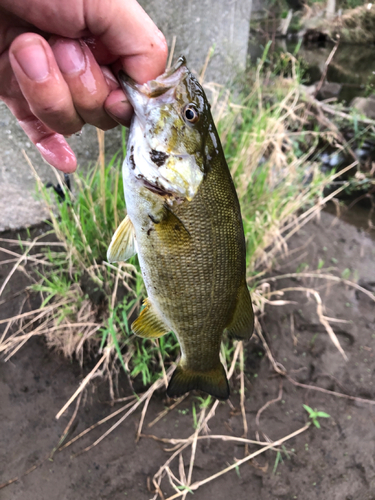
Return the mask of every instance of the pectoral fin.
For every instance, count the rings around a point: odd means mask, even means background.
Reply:
[[[171,331],[165,324],[151,303],[147,299],[144,301],[145,307],[142,311],[137,319],[132,323],[131,328],[134,334],[140,337],[145,338],[158,338]]]
[[[236,340],[249,340],[253,332],[254,324],[254,317],[250,294],[245,280],[238,290],[236,308],[233,317],[229,325],[226,327],[225,332],[231,334]]]
[[[114,262],[125,261],[137,253],[136,247],[134,227],[129,217],[127,215],[114,234],[107,252],[107,256],[108,262],[112,263]]]

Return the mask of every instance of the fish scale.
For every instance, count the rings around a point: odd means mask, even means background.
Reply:
[[[167,391],[170,396],[178,396],[192,389],[200,389],[222,399],[229,397],[229,388],[225,372],[219,357],[224,330],[239,339],[249,339],[253,329],[253,314],[249,292],[246,284],[245,241],[238,199],[203,90],[180,59],[175,68],[153,81],[141,87],[123,76],[122,85],[135,110],[128,141],[128,154],[123,166],[124,189],[127,209],[127,218],[115,233],[108,254],[110,261],[121,260],[122,255],[130,255],[129,245],[135,241],[142,273],[148,295],[145,308],[132,326],[134,333],[145,338],[157,338],[171,330],[175,332],[181,348],[181,361],[173,375]],[[198,117],[195,124],[188,123],[188,117]],[[183,115],[188,106],[191,113]]]

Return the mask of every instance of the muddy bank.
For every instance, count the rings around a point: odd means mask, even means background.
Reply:
[[[47,349],[42,339],[32,339],[8,363],[0,363],[0,484],[37,466],[32,472],[0,490],[1,500],[88,499],[119,500],[125,498],[147,499],[153,496],[147,489],[147,482],[171,454],[164,451],[161,444],[145,437],[135,444],[135,433],[140,417],[140,411],[131,416],[95,448],[75,458],[71,457],[99,437],[111,424],[104,424],[65,450],[40,464],[56,446],[73,412],[73,407],[57,422],[54,417],[87,373],[76,362],[70,363]],[[246,346],[246,409],[249,438],[254,439],[257,430],[275,440],[303,426],[307,415],[301,404],[327,412],[332,418],[321,421],[322,429],[312,428],[286,444],[287,455],[275,466],[276,452],[269,451],[254,460],[194,492],[194,499],[255,498],[261,500],[289,499],[312,500],[327,498],[334,500],[371,500],[375,494],[375,406],[356,400],[350,400],[296,386],[287,379],[276,376],[266,357],[261,343],[254,339]],[[375,307],[370,298],[357,290],[322,279],[305,278],[278,279],[277,288],[299,288],[285,293],[281,299],[295,302],[281,306],[266,306],[266,314],[261,320],[267,342],[275,359],[283,365],[292,379],[299,384],[313,385],[365,399],[375,399],[374,363],[375,345]],[[335,275],[352,278],[370,291],[375,288],[374,241],[366,231],[338,220],[330,214],[322,213],[320,219],[307,224],[290,243],[291,254],[278,265],[273,276],[299,271],[308,272],[329,267]],[[192,395],[170,414],[151,428],[146,427],[165,406],[164,392],[153,398],[147,412],[144,431],[160,437],[187,437],[193,432]],[[198,443],[193,481],[207,477],[244,456],[244,446],[207,440]],[[86,392],[69,437],[73,436],[122,406],[109,407],[108,385],[98,379]],[[239,380],[233,380],[231,406],[222,402],[210,424],[210,433],[241,436],[243,432],[239,403]],[[346,321],[330,323],[348,357],[347,363],[333,345],[318,319],[314,295],[301,289],[316,289],[322,297],[326,316]],[[22,294],[0,306],[1,318],[28,307],[29,296]],[[127,396],[130,392],[125,377],[119,380],[119,397]],[[267,407],[260,415],[258,428],[256,424],[256,413],[268,402],[278,396],[281,387],[281,399]],[[20,273],[12,287],[12,294],[22,290],[25,283]],[[165,497],[174,493],[167,482],[162,484]],[[187,474],[190,452],[184,455],[185,470]],[[6,274],[6,266],[1,266],[0,286]],[[178,463],[172,463],[171,468],[178,476]],[[276,281],[267,280],[273,290]]]

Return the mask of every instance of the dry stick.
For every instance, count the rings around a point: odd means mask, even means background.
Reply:
[[[190,459],[189,470],[187,480],[185,486],[189,487],[191,482],[194,462],[196,453],[197,441],[198,435],[201,429],[205,416],[205,409],[203,409],[201,413],[197,428],[195,433],[194,434],[192,442],[191,458]],[[186,496],[187,495],[189,491],[187,490],[183,492],[182,499],[185,500]]]
[[[21,331],[29,326],[33,323],[41,318],[47,314],[52,310],[65,304],[66,300],[61,302],[53,305],[42,307],[44,308],[37,309],[24,313],[20,314],[16,316],[0,320],[0,324],[6,323],[10,321],[17,321],[18,319],[22,319],[25,317],[27,317],[37,313],[38,312],[42,311],[39,315],[31,320],[25,325],[23,329],[21,328],[16,332],[12,335],[14,336],[18,335]]]
[[[281,445],[285,442],[295,437],[305,431],[310,427],[310,423],[307,423],[305,426],[290,434],[266,446],[242,459],[235,462],[235,463],[219,472],[201,481],[192,484],[189,488],[192,490],[196,490],[201,486],[217,478],[231,470],[235,469],[244,463],[272,448]],[[183,491],[171,496],[166,500],[173,500],[183,495]]]
[[[0,296],[1,296],[6,286],[13,275],[21,263],[21,262],[27,258],[27,255],[32,248],[34,246],[30,246],[19,258],[11,270],[8,274],[2,285],[0,289]]]
[[[9,330],[11,328],[12,322],[9,322],[6,326],[0,338],[0,346],[6,337]],[[26,296],[22,302],[20,307],[19,310],[19,314],[21,314],[21,310],[22,311],[26,301],[28,300],[28,296]],[[25,290],[21,291],[24,292],[24,291]]]
[[[99,158],[98,158],[100,169],[100,182],[101,200],[102,210],[104,217],[105,224],[107,221],[106,213],[105,178],[105,148],[104,144],[105,140],[105,133],[103,130],[97,129],[97,135],[99,151]]]
[[[35,256],[29,256],[28,254],[27,259],[28,260],[38,263],[41,263],[49,265],[53,265],[52,263],[48,263],[48,262]],[[9,255],[10,255],[14,256],[18,258],[23,255],[18,253],[2,247],[0,247],[0,251]],[[31,248],[34,245],[30,245],[30,250]],[[41,255],[43,254],[39,254],[37,255]],[[4,263],[4,262],[5,261],[1,262]]]
[[[176,35],[173,35],[171,47],[170,52],[166,69],[169,69],[171,66],[173,59],[175,49],[176,41]]]
[[[214,46],[212,46],[208,51],[203,67],[203,68],[199,77],[199,83],[202,85],[204,81],[205,74],[210,60],[214,53]]]
[[[317,304],[317,314],[320,322],[324,327],[328,334],[332,342],[346,361],[348,361],[347,355],[342,348],[337,337],[329,323],[328,318],[324,316],[323,311],[323,307],[321,298],[318,292],[312,288],[300,287],[289,287],[284,289],[283,288],[283,292],[288,291],[302,291],[310,293],[314,296]],[[374,298],[375,301],[375,295]]]
[[[314,101],[314,105],[318,107],[320,107],[325,111],[331,114],[336,115],[342,118],[352,121],[354,120],[353,116],[343,112],[340,112],[330,105],[320,101]],[[359,118],[355,117],[357,121],[365,124],[366,125],[374,125],[375,121],[371,119]]]
[[[180,404],[188,395],[189,394],[185,394],[185,395],[177,399],[172,405],[161,412],[159,414],[152,422],[148,424],[148,428],[150,428],[154,425],[161,419],[166,415]],[[148,437],[145,435],[144,435],[144,436]]]
[[[134,404],[132,400],[131,402],[127,404],[123,407],[118,410],[117,410],[101,420],[92,425],[73,438],[63,446],[59,448],[58,452],[59,451],[63,451],[62,450],[68,447],[76,441],[88,433],[92,430],[108,421],[124,411],[130,406]],[[134,398],[137,396],[131,396]]]
[[[92,444],[74,455],[75,457],[83,453],[88,451],[94,447],[98,444],[117,427],[131,414],[148,398],[149,394],[152,394],[163,385],[164,381],[161,379],[159,379],[146,391],[126,414],[122,417],[108,430],[99,438]],[[173,366],[168,372],[168,376],[170,376],[173,370]]]
[[[324,67],[321,78],[315,91],[313,95],[314,99],[320,90],[323,84],[327,74],[328,68],[333,58],[333,57],[337,50],[339,43],[339,38],[338,38],[327,59],[324,65]]]
[[[12,239],[0,238],[0,242],[9,243],[15,245],[13,246],[18,246],[21,244],[25,246],[66,246],[64,242],[42,242],[19,240]],[[43,236],[44,236],[49,233],[44,233]]]
[[[63,407],[57,414],[55,418],[59,419],[61,416],[75,399],[81,393],[88,383],[92,378],[94,374],[108,356],[106,352],[100,359],[91,372],[86,376],[82,382],[79,387]]]
[[[274,369],[277,373],[281,375],[285,375],[286,374],[286,370],[285,369],[280,363],[276,362],[264,337],[262,333],[262,330],[259,322],[257,318],[256,317],[255,326],[256,334],[259,336],[266,351],[268,357]]]
[[[253,444],[263,446],[269,445],[269,442],[265,441],[252,440],[250,439],[240,437],[224,435],[203,435],[196,438],[199,440],[220,440],[226,442],[235,442],[247,444]],[[192,442],[192,435],[188,438],[160,438],[154,435],[150,435],[142,434],[142,437],[152,439],[162,443],[175,445],[184,444]]]
[[[260,441],[259,431],[260,427],[260,417],[261,413],[265,410],[271,405],[279,401],[281,401],[282,397],[283,389],[282,384],[282,380],[280,380],[279,385],[279,390],[277,398],[271,400],[267,402],[257,411],[255,422],[257,427],[256,436],[257,440]]]
[[[179,456],[179,473],[182,485],[186,485],[187,483],[185,471],[184,464],[183,455],[182,452]]]
[[[285,377],[292,383],[297,386],[313,390],[320,392],[338,397],[343,398],[362,403],[370,404],[371,405],[375,405],[375,400],[372,400],[356,397],[333,391],[319,387],[306,384],[300,383],[291,378],[289,375],[285,374]]]
[[[51,460],[52,459],[55,453],[61,446],[65,440],[67,436],[71,426],[73,423],[76,417],[80,404],[83,393],[82,391],[77,399],[77,400],[75,409],[72,416],[62,434],[56,447],[54,447],[50,455]]]
[[[375,302],[375,295],[371,292],[357,284],[348,280],[332,275],[321,274],[315,273],[290,273],[286,274],[268,278],[260,281],[260,283],[282,279],[298,277],[301,278],[305,277],[306,278],[311,278],[324,279],[334,281],[339,283],[343,283],[362,292],[370,298]]]
[[[150,393],[146,400],[143,408],[142,411],[140,420],[136,435],[136,443],[138,442],[141,436],[142,429],[145,417],[148,407],[150,401],[153,394],[154,393]]]
[[[40,462],[40,463],[33,466],[29,469],[23,474],[21,476],[17,476],[1,484],[0,485],[0,490],[12,484],[17,481],[21,478],[26,476],[27,475],[32,472],[44,463],[49,457],[46,457],[45,459]]]
[[[248,433],[248,428],[246,416],[245,405],[245,396],[244,373],[244,352],[243,343],[241,340],[240,359],[240,381],[241,385],[240,390],[240,402],[243,425],[244,431],[242,437],[246,438]],[[246,443],[245,448],[245,456],[248,455],[248,446]]]
[[[156,491],[156,495],[154,496],[152,500],[156,500],[158,495],[161,490],[160,485],[162,480],[164,476],[162,474],[173,460],[176,457],[186,448],[189,446],[190,442],[191,441],[189,441],[179,447],[163,465],[163,466],[159,468],[158,472],[154,475],[153,479],[153,483],[155,487]],[[164,497],[161,493],[161,498],[165,498]],[[158,481],[159,478],[159,483]]]

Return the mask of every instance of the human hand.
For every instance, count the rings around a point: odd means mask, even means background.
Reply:
[[[142,83],[156,77],[164,71],[167,57],[167,46],[163,35],[135,0],[65,0],[61,2],[45,0],[0,0],[0,97],[7,105],[31,140],[47,162],[66,173],[76,170],[76,159],[64,137],[79,131],[86,122],[105,130],[115,127],[119,123],[129,125],[132,109],[113,74],[121,68],[137,82]]]

